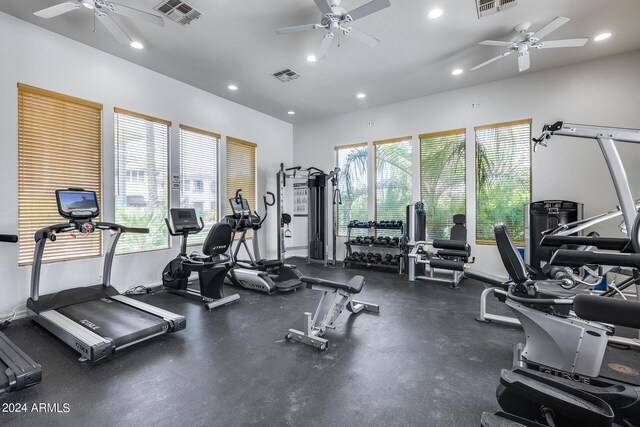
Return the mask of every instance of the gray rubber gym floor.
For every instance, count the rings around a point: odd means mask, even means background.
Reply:
[[[241,302],[209,313],[199,303],[166,293],[143,296],[139,299],[188,316],[187,329],[126,349],[108,361],[79,363],[76,353],[30,320],[17,321],[4,332],[43,366],[43,384],[0,398],[0,410],[6,410],[5,403],[27,403],[27,413],[0,413],[0,424],[18,426],[154,425],[158,426],[195,425],[242,425],[343,426],[349,424],[391,426],[478,426],[481,412],[498,410],[494,395],[501,369],[510,367],[513,345],[524,338],[521,330],[501,325],[474,322],[482,285],[471,281],[463,282],[461,291],[449,290],[445,284],[423,282],[409,283],[404,276],[379,271],[308,266],[301,260],[295,261],[305,274],[343,281],[358,273],[368,279],[359,299],[381,305],[380,314],[343,312],[335,329],[327,333],[331,348],[323,354],[306,345],[284,341],[287,328],[301,326],[303,311],[313,311],[321,294],[304,288],[295,293],[268,296],[227,287],[227,292],[240,292]],[[639,352],[609,349],[607,358],[640,368]],[[33,403],[69,403],[69,413],[31,413]],[[491,301],[492,311],[507,314],[497,301]]]

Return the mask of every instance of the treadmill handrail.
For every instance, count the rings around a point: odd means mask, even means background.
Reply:
[[[35,243],[31,275],[31,300],[38,301],[40,295],[39,288],[42,263],[46,242],[58,233],[62,233],[69,232],[80,229],[82,223],[71,221],[72,222],[57,224],[42,228],[34,233]],[[118,224],[107,222],[92,222],[96,229],[103,231],[110,231],[110,238],[103,266],[103,286],[107,287],[110,286],[111,273],[115,249],[120,236],[123,232],[145,234],[149,233],[149,228],[142,228],[128,227]]]

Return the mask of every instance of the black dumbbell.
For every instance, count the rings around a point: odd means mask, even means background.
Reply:
[[[387,254],[381,259],[380,263],[384,265],[389,265],[392,259],[392,255],[391,254]]]
[[[382,260],[382,254],[380,253],[376,253],[374,256],[374,262],[376,263],[380,263]]]

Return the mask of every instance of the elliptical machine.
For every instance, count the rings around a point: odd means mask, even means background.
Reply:
[[[168,263],[162,274],[163,289],[197,300],[205,301],[205,306],[210,310],[239,301],[240,296],[236,294],[225,296],[223,286],[226,275],[233,266],[233,259],[226,253],[231,245],[234,233],[228,223],[216,223],[209,232],[202,248],[202,254],[195,252],[189,255],[187,253],[188,236],[200,233],[205,228],[202,218],[198,219],[195,209],[171,208],[169,219],[165,218],[165,222],[171,236],[181,236],[181,247],[179,255]],[[190,283],[189,279],[193,271],[198,273],[198,279]],[[199,286],[199,290],[193,288]]]
[[[229,200],[232,211],[232,215],[228,215],[223,219],[234,229],[234,234],[241,233],[236,245],[230,249],[235,266],[230,272],[228,276],[230,283],[237,286],[270,294],[275,291],[284,292],[295,291],[304,284],[301,280],[302,274],[295,265],[287,264],[279,260],[268,260],[261,257],[259,245],[259,232],[267,216],[268,208],[275,205],[275,195],[269,191],[267,195],[271,196],[270,202],[265,194],[263,198],[265,211],[262,218],[255,210],[252,215],[248,201],[241,196],[242,189],[238,189],[234,197]],[[241,246],[245,249],[250,260],[239,260],[238,257]],[[253,230],[252,243],[252,249],[250,249],[245,235],[249,230]]]

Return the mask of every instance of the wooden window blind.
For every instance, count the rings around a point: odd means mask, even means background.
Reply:
[[[64,222],[58,213],[54,190],[74,187],[95,191],[101,201],[101,175],[102,105],[23,84],[18,84],[18,199],[19,221],[19,265],[31,265],[34,248],[34,232],[43,227]],[[48,244],[43,260],[51,262],[102,256],[101,232],[74,238],[69,234],[59,235],[57,240]]]
[[[257,144],[231,137],[227,137],[226,160],[227,170],[226,174],[227,178],[226,187],[227,187],[225,204],[227,214],[231,214],[231,208],[227,200],[233,198],[238,189],[242,189],[242,197],[247,200],[252,210],[258,210],[256,203],[256,152]],[[251,237],[251,229],[246,235],[247,239]]]
[[[531,119],[512,122],[475,127],[476,143],[476,239],[477,244],[495,244],[495,240],[493,228],[496,223],[504,223],[515,243],[519,245],[524,245],[524,204],[529,203],[531,198]]]
[[[114,110],[116,179],[115,222],[132,227],[149,228],[149,234],[123,234],[118,244],[117,253],[128,253],[169,248],[169,236],[164,220],[168,213],[168,168],[170,132],[171,122],[117,108]]]
[[[376,177],[375,206],[375,220],[398,220],[405,221],[406,213],[406,206],[412,201],[412,136],[374,142],[375,152]],[[402,232],[394,230],[384,230],[385,235],[401,236]]]
[[[427,236],[428,240],[439,239],[449,239],[454,214],[466,214],[466,129],[457,129],[449,131],[419,135],[420,141],[420,191],[421,199],[425,204],[426,214]]]
[[[342,204],[338,205],[338,236],[347,236],[347,224],[352,220],[368,221],[368,147],[366,143],[352,145],[335,147],[336,165],[340,170],[339,175],[339,187],[341,194]],[[369,235],[369,230],[365,229],[353,230],[352,235]]]
[[[202,232],[191,236],[188,240],[190,244],[202,244],[211,228],[218,220],[218,192],[219,178],[218,155],[220,135],[180,124],[180,174],[181,178],[180,195],[180,207],[185,208],[194,208],[199,216],[204,220],[205,228]]]

